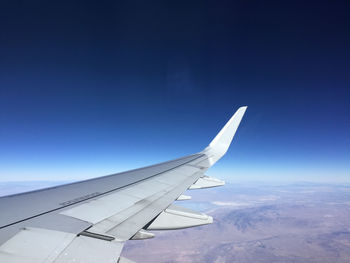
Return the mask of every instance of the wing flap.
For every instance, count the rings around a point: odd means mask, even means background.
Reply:
[[[54,262],[55,263],[90,263],[102,262],[111,263],[116,263],[121,253],[123,246],[123,242],[109,241],[83,236],[77,236],[73,241],[58,257]]]
[[[56,258],[74,239],[76,235],[69,233],[39,228],[24,228],[0,247],[0,262],[14,263],[27,262],[33,263],[42,262],[53,262]]]
[[[13,263],[21,263],[25,262],[32,263],[49,263],[53,262],[58,263],[65,263],[82,262],[86,263],[107,262],[116,262],[121,252],[123,245],[121,242],[107,241],[95,238],[84,236],[78,236],[70,233],[46,229],[40,228],[24,228],[0,247],[0,262]]]

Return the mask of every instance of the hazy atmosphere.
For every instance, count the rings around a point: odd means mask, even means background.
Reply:
[[[350,254],[350,28],[350,1],[93,1],[32,1],[8,0],[0,2],[0,196],[8,195],[124,171],[158,163],[202,151],[239,107],[247,105],[247,110],[227,154],[206,174],[227,181],[225,187],[187,191],[193,200],[175,202],[185,207],[208,214],[214,218],[213,224],[176,231],[154,231],[156,236],[153,240],[127,241],[122,255],[137,262],[209,262],[267,263],[274,262],[297,263],[311,262],[320,263],[349,262]],[[69,206],[98,196],[90,192],[69,198],[64,203]],[[28,218],[17,222],[25,224]]]

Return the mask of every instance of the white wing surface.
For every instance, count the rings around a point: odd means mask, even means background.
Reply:
[[[189,200],[189,196],[181,195],[188,189],[198,189],[223,185],[224,181],[205,176],[205,172],[226,153],[247,107],[241,107],[237,111],[208,146],[201,152],[174,160],[147,167],[70,184],[8,196],[0,197],[0,262],[14,263],[25,262],[53,262],[57,263],[70,262],[130,262],[119,257],[124,243],[128,240],[145,239],[155,237],[149,230],[156,230],[179,229],[213,223],[212,217],[172,204],[177,200]]]

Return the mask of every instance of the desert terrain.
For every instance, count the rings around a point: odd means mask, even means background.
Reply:
[[[128,241],[123,251],[123,256],[137,262],[228,262],[246,263],[251,262],[313,262],[321,263],[350,262],[350,185],[317,184],[307,183],[297,183],[295,184],[231,184],[224,187],[204,190],[193,190],[187,192],[193,197],[191,201],[182,201],[177,204],[207,213],[214,217],[214,224],[181,230],[167,231],[155,231],[156,238],[142,241]]]

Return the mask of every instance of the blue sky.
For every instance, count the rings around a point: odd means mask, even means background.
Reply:
[[[248,105],[248,109],[231,148],[227,154],[208,174],[234,182],[242,180],[263,181],[314,181],[337,182],[350,181],[350,103],[350,65],[349,4],[344,1],[320,1],[316,4],[303,1],[252,2],[240,1],[161,2],[99,1],[35,1],[27,2],[3,1],[0,10],[0,154],[0,181],[37,180],[76,180],[98,176],[152,164],[200,151],[206,146],[239,106]]]

